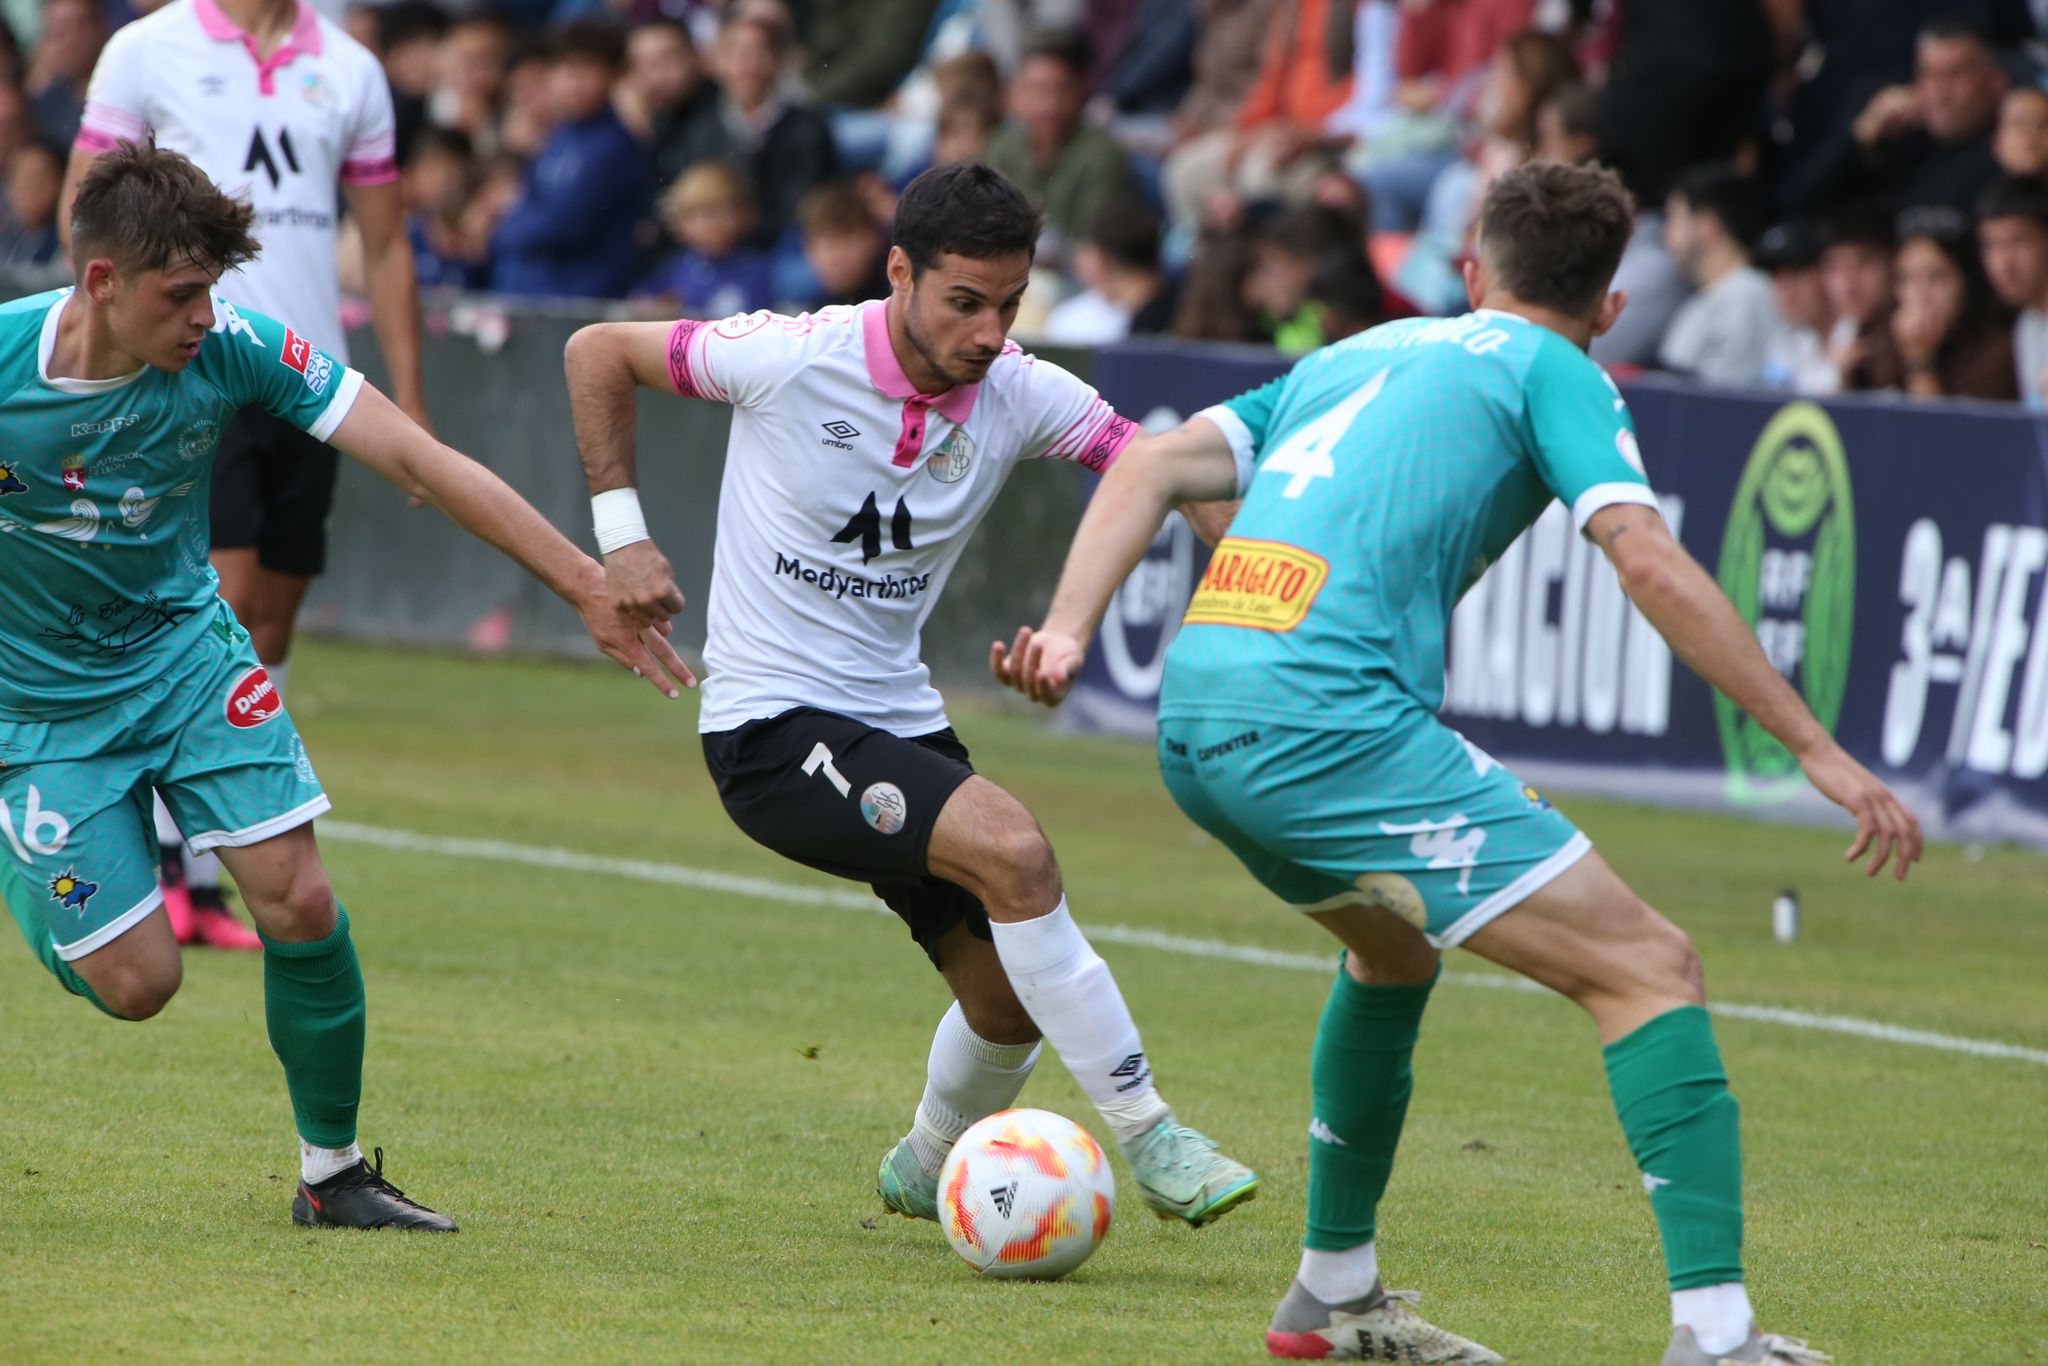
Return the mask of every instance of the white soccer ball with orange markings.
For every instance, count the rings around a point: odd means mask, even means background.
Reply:
[[[1056,1279],[1079,1267],[1108,1233],[1115,1194],[1114,1181],[1104,1150],[1085,1129],[1058,1114],[1036,1109],[1016,1109],[993,1114],[970,1127],[949,1154],[940,1174],[939,1218],[952,1248],[981,1274],[1001,1278]]]

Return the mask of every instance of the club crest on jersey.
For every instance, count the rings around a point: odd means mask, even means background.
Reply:
[[[331,363],[326,356],[287,326],[285,333],[285,342],[280,354],[280,362],[301,375],[307,387],[316,395],[324,393],[331,377]]]
[[[63,486],[67,491],[82,492],[85,488],[85,457],[81,455],[73,455],[65,458],[62,463],[61,477]]]
[[[316,108],[324,110],[332,109],[336,103],[336,96],[333,87],[317,72],[307,72],[301,83],[301,94],[305,100]]]
[[[942,485],[956,483],[966,476],[970,468],[974,452],[974,444],[962,429],[955,428],[926,461],[927,472]]]
[[[74,866],[51,878],[49,883],[50,899],[58,902],[64,908],[78,911],[82,914],[87,910],[89,899],[99,891],[99,884],[79,878]]]
[[[265,669],[260,665],[245,671],[231,686],[225,698],[225,714],[229,723],[238,728],[253,728],[273,720],[283,712],[281,697]]]
[[[15,465],[11,463],[0,463],[0,496],[27,493],[30,486],[17,475]]]

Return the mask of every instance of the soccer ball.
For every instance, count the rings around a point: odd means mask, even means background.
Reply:
[[[940,1220],[952,1249],[980,1273],[997,1278],[1056,1279],[1083,1264],[1108,1232],[1114,1199],[1114,1179],[1102,1148],[1086,1130],[1062,1116],[1038,1109],[1014,1109],[993,1114],[970,1127],[949,1153],[940,1175]]]

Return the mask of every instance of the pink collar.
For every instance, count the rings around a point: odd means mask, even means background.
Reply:
[[[257,65],[260,94],[275,94],[274,72],[301,55],[318,56],[323,48],[317,12],[303,2],[297,5],[293,27],[288,37],[267,59],[259,55],[255,39],[235,24],[220,7],[217,0],[193,0],[194,12],[203,31],[215,41],[239,41]]]
[[[965,423],[971,415],[981,384],[957,385],[938,395],[922,394],[910,381],[895,357],[887,320],[888,300],[873,300],[862,306],[862,323],[865,357],[871,384],[885,396],[905,401],[909,406],[932,409],[957,425]],[[196,3],[207,3],[211,0],[196,0]]]

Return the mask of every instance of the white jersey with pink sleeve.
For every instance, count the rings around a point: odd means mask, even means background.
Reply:
[[[944,706],[920,657],[920,630],[968,540],[1020,459],[1054,458],[1105,471],[1137,432],[1085,382],[1008,344],[981,382],[934,396],[919,395],[894,358],[883,301],[789,317],[763,311],[715,322],[679,321],[669,337],[669,378],[679,394],[731,403],[734,410],[717,519],[700,730],[717,733],[800,706],[822,708],[907,738],[946,728]]]
[[[303,2],[286,40],[265,57],[213,0],[176,0],[115,32],[94,67],[75,147],[96,154],[152,136],[159,145],[189,157],[222,189],[248,198],[257,210],[255,233],[263,248],[261,257],[223,278],[219,289],[247,307],[287,323],[319,348],[345,363],[347,355],[335,261],[342,184],[381,184],[397,180],[392,99],[381,66],[370,52]]]

